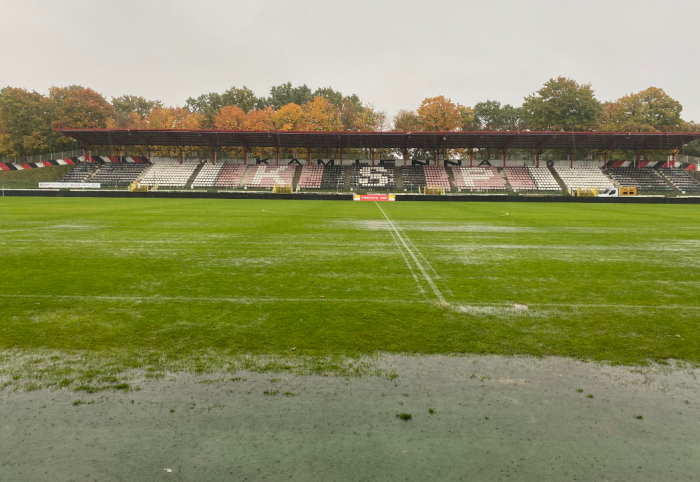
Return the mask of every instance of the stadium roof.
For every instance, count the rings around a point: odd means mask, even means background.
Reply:
[[[343,148],[390,149],[495,149],[499,150],[514,149],[540,150],[559,149],[570,151],[579,149],[622,150],[644,151],[649,150],[675,150],[700,137],[700,132],[622,132],[500,131],[416,132],[310,132],[262,131],[187,130],[101,129],[68,129],[62,128],[57,131],[75,139],[83,146],[159,146],[204,147],[212,149],[223,147],[243,147],[302,148],[315,149],[324,148],[339,149]]]

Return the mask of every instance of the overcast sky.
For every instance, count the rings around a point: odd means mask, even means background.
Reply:
[[[548,0],[528,1],[506,0],[475,1],[293,0],[167,0],[0,0],[0,85],[23,87],[46,93],[49,87],[77,84],[93,88],[107,97],[134,94],[181,106],[189,96],[246,85],[260,95],[267,95],[270,87],[288,81],[313,87],[330,86],[345,93],[356,93],[363,100],[392,115],[401,108],[415,109],[425,97],[444,95],[466,106],[489,99],[518,105],[548,79],[561,74],[583,83],[591,82],[600,100],[611,100],[655,85],[684,104],[683,118],[700,121],[700,30],[700,0]]]

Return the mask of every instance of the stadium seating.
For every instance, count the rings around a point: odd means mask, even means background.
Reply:
[[[621,187],[637,187],[638,191],[651,192],[669,192],[673,190],[667,183],[662,176],[652,169],[641,169],[633,167],[623,167],[619,168],[609,168],[607,171]]]
[[[527,168],[525,167],[507,167],[503,169],[507,179],[513,191],[533,191],[537,189],[534,181]]]
[[[360,166],[354,165],[351,177],[351,185],[363,188],[393,188],[396,186],[395,169],[381,166],[369,167],[371,166]]]
[[[111,163],[102,166],[90,180],[90,182],[94,182],[102,184],[103,186],[126,187],[139,178],[148,167],[148,164],[124,163],[115,164]]]
[[[416,190],[426,185],[426,177],[424,171],[423,166],[406,166],[401,169],[401,174],[404,188],[408,190]]]
[[[686,193],[695,192],[700,192],[700,183],[684,170],[680,169],[661,169],[660,171],[663,176],[667,179],[677,188],[681,191]]]
[[[504,191],[506,187],[504,180],[500,176],[496,168],[492,167],[468,167],[456,166],[452,168],[456,185],[459,190],[484,191]]]
[[[173,162],[158,162],[153,164],[146,172],[141,181],[143,183],[157,185],[161,187],[184,187],[198,166],[198,163],[185,163],[181,164]]]
[[[541,191],[561,191],[561,187],[552,174],[548,167],[527,167],[527,169],[530,174],[537,189]]]
[[[61,182],[83,182],[98,169],[102,165],[97,163],[79,163],[59,181]]]
[[[298,186],[301,188],[312,189],[316,189],[321,188],[324,171],[324,165],[316,165],[310,166],[306,165],[302,167],[299,181]]]
[[[425,180],[425,184],[432,187],[443,187],[446,191],[450,191],[451,187],[448,175],[445,167],[441,166],[432,166],[426,165],[421,167],[423,167]]]
[[[569,189],[584,188],[611,189],[615,187],[611,180],[605,175],[601,169],[593,166],[573,167],[563,167],[555,166],[555,171]]]
[[[222,169],[214,185],[215,187],[222,188],[235,188],[239,186],[247,168],[247,165],[237,164],[225,164]]]
[[[277,166],[271,166],[264,164],[253,166],[253,170],[249,175],[246,185],[247,188],[272,188],[276,185],[281,185],[292,186],[294,176],[297,165]]]
[[[224,164],[205,164],[202,168],[193,182],[191,188],[199,188],[214,187],[224,167]]]
[[[321,188],[323,189],[336,190],[344,188],[345,178],[345,168],[340,166],[331,165],[325,167],[323,171],[321,183]]]

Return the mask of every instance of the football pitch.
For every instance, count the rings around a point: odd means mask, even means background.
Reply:
[[[3,247],[0,345],[6,354],[95,357],[112,373],[135,367],[155,371],[184,368],[196,371],[226,369],[230,360],[256,356],[302,364],[311,370],[336,367],[338,361],[380,354],[477,354],[559,356],[618,364],[676,361],[700,362],[700,339],[694,335],[700,326],[700,210],[697,206],[410,202],[378,203],[311,201],[3,198],[0,202],[0,242]],[[39,374],[47,385],[70,384],[78,368],[52,363]]]

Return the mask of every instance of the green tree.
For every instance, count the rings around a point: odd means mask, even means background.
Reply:
[[[574,80],[562,77],[549,80],[539,91],[525,98],[522,108],[522,116],[526,125],[533,129],[540,130],[554,129],[573,130],[586,128],[595,124],[601,109],[600,102],[595,98],[594,91],[590,84],[579,84]]]
[[[265,101],[266,104],[270,106],[276,111],[286,105],[292,103],[302,106],[304,103],[313,101],[314,96],[311,90],[306,84],[296,87],[292,86],[291,81],[277,86],[273,86],[270,90],[270,96]]]

